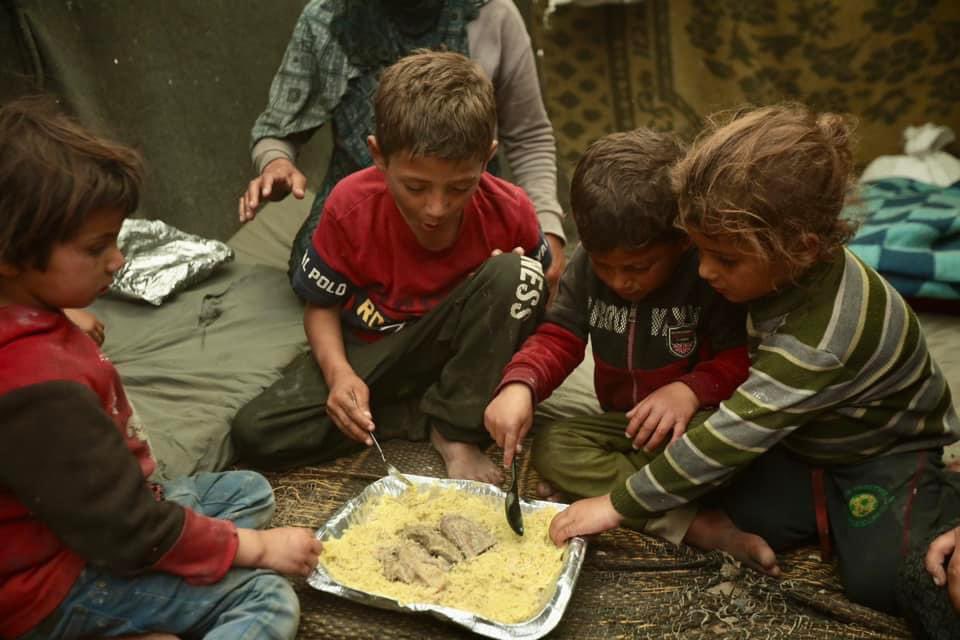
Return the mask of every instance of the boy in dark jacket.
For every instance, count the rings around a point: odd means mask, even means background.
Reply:
[[[538,434],[533,446],[533,464],[550,485],[539,488],[544,496],[557,492],[576,497],[604,495],[648,462],[651,452],[666,442],[679,438],[696,412],[725,400],[746,377],[748,367],[743,310],[726,301],[698,276],[698,256],[685,233],[674,226],[678,206],[670,187],[669,170],[683,155],[683,147],[669,134],[642,129],[605,136],[591,145],[578,163],[571,185],[572,210],[581,241],[561,279],[559,294],[542,324],[505,368],[498,392],[485,411],[486,428],[504,449],[505,463],[509,464],[532,423],[534,406],[548,397],[583,359],[589,337],[595,361],[595,389],[604,414],[559,421]],[[690,507],[634,526],[677,543],[682,540],[696,512]]]

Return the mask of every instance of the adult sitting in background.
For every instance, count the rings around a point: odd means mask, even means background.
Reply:
[[[531,43],[520,14],[511,0],[372,0],[364,3],[341,0],[312,0],[303,10],[271,87],[267,109],[259,116],[252,130],[252,158],[258,174],[239,201],[240,222],[252,220],[265,200],[281,200],[291,193],[298,198],[305,197],[306,177],[295,165],[298,150],[319,127],[329,122],[333,125],[333,152],[325,177],[308,216],[293,242],[288,272],[292,274],[307,249],[330,190],[342,177],[373,164],[365,139],[374,130],[372,100],[381,70],[418,48],[444,48],[470,56],[479,63],[494,85],[498,116],[498,139],[512,170],[514,180],[530,195],[554,259],[546,275],[552,290],[564,268],[562,210],[557,199],[555,139],[542,101]]]

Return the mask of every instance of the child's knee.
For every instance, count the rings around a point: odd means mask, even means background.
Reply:
[[[847,597],[852,601],[873,609],[896,615],[899,608],[896,601],[897,559],[894,558],[887,562],[865,562],[859,563],[854,567],[841,567],[841,578]]]
[[[532,447],[531,458],[535,469],[544,479],[555,481],[560,476],[566,474],[568,466],[574,467],[577,465],[569,465],[569,447],[571,443],[570,432],[559,425],[553,425],[541,430],[535,435]]]
[[[258,402],[255,400],[242,407],[235,416],[231,425],[231,439],[235,450],[239,457],[244,460],[254,462],[261,456],[269,445],[270,439],[267,435],[267,424],[262,418],[262,413],[259,409]]]
[[[260,506],[265,509],[268,508],[272,511],[275,506],[275,499],[272,487],[267,479],[261,474],[255,471],[247,470],[238,470],[228,472],[235,475],[239,494],[243,496],[248,504]]]
[[[475,277],[483,280],[487,287],[494,290],[496,299],[510,302],[511,317],[522,319],[545,307],[547,294],[547,286],[541,263],[535,259],[511,253],[505,253],[488,259],[477,273]]]
[[[299,600],[289,581],[280,575],[266,571],[258,571],[256,576],[247,586],[246,609],[258,615],[265,629],[269,629],[271,638],[292,639],[296,637],[301,613]]]

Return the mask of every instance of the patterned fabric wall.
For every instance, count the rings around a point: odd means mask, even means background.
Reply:
[[[859,164],[865,164],[880,154],[902,153],[901,132],[905,126],[930,121],[949,125],[960,135],[960,2],[945,0],[649,0],[638,4],[597,6],[564,5],[545,17],[547,0],[538,0],[531,25],[535,47],[542,49],[541,65],[545,98],[558,138],[562,172],[567,174],[587,144],[607,132],[645,126],[675,130],[688,139],[698,131],[705,114],[746,103],[766,104],[792,98],[822,109],[851,113],[859,119]]]

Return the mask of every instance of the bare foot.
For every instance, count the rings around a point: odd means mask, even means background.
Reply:
[[[565,495],[558,491],[549,483],[545,481],[540,481],[537,486],[536,489],[537,496],[541,499],[553,502],[567,502],[569,501]]]
[[[504,476],[502,471],[477,445],[449,440],[432,427],[430,436],[431,442],[443,459],[446,467],[448,477],[452,479],[463,479],[480,481],[498,485],[502,483]]]
[[[149,634],[117,637],[112,640],[179,640],[178,637],[170,634],[162,633],[147,633]]]
[[[775,577],[779,576],[781,572],[776,559],[776,554],[763,538],[754,534],[747,533],[737,528],[730,518],[721,510],[712,509],[699,511],[690,526],[683,541],[702,550],[720,550],[728,553],[736,559],[759,572]]]

